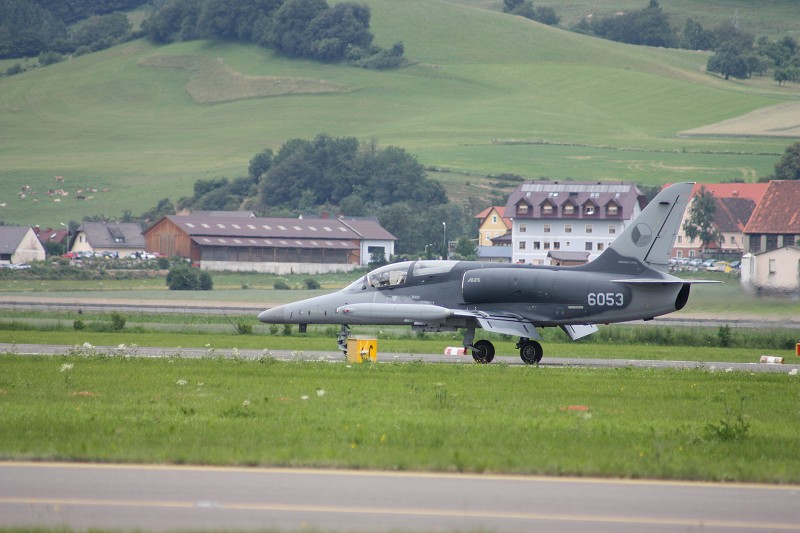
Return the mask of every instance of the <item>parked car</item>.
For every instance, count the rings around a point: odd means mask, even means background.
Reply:
[[[713,267],[715,271],[721,272],[725,272],[729,271],[730,267],[730,263],[726,261],[716,261]]]
[[[741,261],[737,260],[730,263],[730,268],[734,270],[737,270],[741,268]]]

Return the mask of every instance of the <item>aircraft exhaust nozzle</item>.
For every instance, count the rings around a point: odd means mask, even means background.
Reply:
[[[411,322],[434,321],[442,321],[453,315],[453,311],[444,307],[425,304],[399,304],[377,303],[356,303],[337,307],[336,313],[345,316],[349,315],[361,319],[372,319],[403,320]]]

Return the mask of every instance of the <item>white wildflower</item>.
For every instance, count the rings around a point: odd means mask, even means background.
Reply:
[[[88,342],[84,342],[82,346],[85,350],[90,350],[94,348],[94,346]]]
[[[798,369],[796,368],[794,369],[792,369],[789,373],[789,375],[794,376],[798,374]]]
[[[242,404],[242,405],[244,408],[248,408],[250,405],[251,404],[249,400],[244,400]]]
[[[183,379],[178,379],[180,380],[176,381],[176,385],[183,386],[187,385],[188,382],[187,381]]]
[[[73,369],[74,365],[70,363],[65,363],[61,365],[60,370],[61,372],[65,372],[69,371]]]
[[[309,398],[309,396],[308,395],[304,395],[299,398],[302,400],[308,400]]]
[[[121,351],[126,349],[126,345],[124,344],[119,344],[116,349]]]
[[[317,396],[320,397],[324,396],[325,394],[325,390],[323,389],[317,389],[316,392]]]

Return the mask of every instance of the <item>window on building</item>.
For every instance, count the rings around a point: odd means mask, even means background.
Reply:
[[[611,236],[612,235],[616,233],[616,226],[614,225],[609,225],[608,232]]]
[[[492,217],[492,223],[497,223],[497,217],[498,216],[494,215]]]
[[[585,233],[588,234],[592,234],[593,232],[593,227],[591,224],[587,224],[585,227]]]
[[[550,243],[548,242],[544,242],[544,248],[545,250],[549,250],[550,248]]]
[[[775,274],[777,271],[777,263],[776,259],[769,259],[769,274]]]
[[[546,233],[550,233],[551,229],[551,227],[549,224],[545,224],[543,227],[543,232]]]
[[[761,252],[761,240],[760,235],[749,235],[749,251],[752,253],[757,253]]]
[[[529,207],[526,203],[520,203],[517,207],[517,213],[521,215],[526,214],[528,213]]]
[[[572,232],[572,225],[570,224],[566,224],[564,227],[564,232],[568,234],[571,234]]]
[[[542,207],[542,214],[545,215],[551,215],[553,212],[553,205],[548,203],[545,203]]]
[[[586,242],[585,245],[585,250],[588,251],[592,251],[593,247],[593,246],[592,242]]]
[[[682,237],[683,236],[679,235],[677,237],[677,244],[681,244],[682,242]]]
[[[794,235],[784,235],[783,245],[786,246],[791,246],[795,245],[796,241],[796,236]]]
[[[519,224],[519,232],[522,233],[526,233],[527,231],[527,225],[523,223]]]
[[[532,245],[534,250],[539,250],[541,246],[541,245],[540,241],[533,241]]]
[[[595,206],[590,204],[588,204],[584,206],[584,215],[591,216],[595,214],[596,210]]]
[[[778,247],[777,243],[778,241],[778,236],[775,234],[768,234],[766,240],[766,249],[767,251],[777,249]]]
[[[729,241],[730,244],[736,244],[736,241],[735,236],[730,236]]]
[[[619,209],[617,205],[612,203],[607,206],[607,214],[611,216],[616,216],[618,213]]]
[[[564,206],[563,211],[564,215],[573,215],[575,211],[575,206],[571,204],[568,204]]]
[[[526,241],[522,240],[518,242],[518,249],[521,250],[525,250],[526,248]]]
[[[604,250],[604,243],[597,243],[597,251],[601,251]]]
[[[553,249],[556,250],[560,250],[560,243],[561,242],[557,241],[553,243]]]

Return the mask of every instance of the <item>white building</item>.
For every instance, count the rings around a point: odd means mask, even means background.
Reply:
[[[568,252],[573,258],[580,252],[589,262],[600,255],[632,221],[641,211],[646,202],[645,198],[634,184],[619,182],[536,181],[520,184],[509,197],[505,210],[505,216],[512,219],[513,262],[543,265],[553,264],[550,252]]]
[[[40,261],[45,259],[45,250],[31,226],[0,226],[0,264],[7,265],[16,265],[38,260]]]

